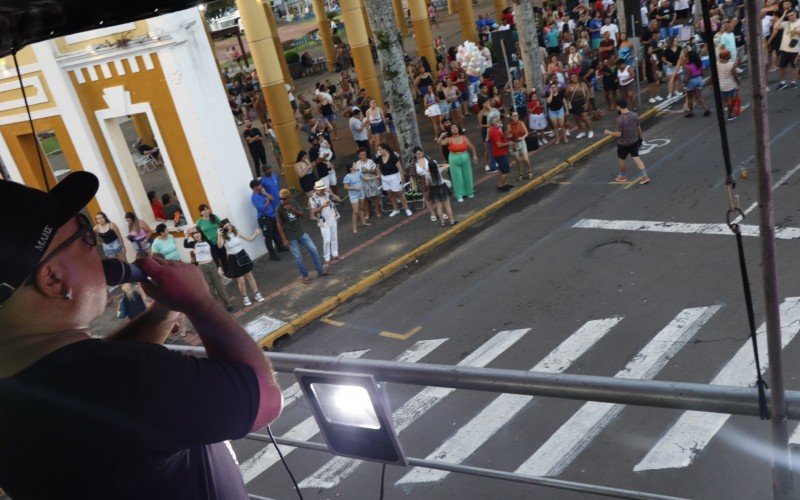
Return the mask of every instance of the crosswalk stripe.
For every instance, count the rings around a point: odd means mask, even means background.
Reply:
[[[451,388],[437,387],[426,387],[409,400],[393,414],[393,421],[395,429],[398,434],[405,429],[414,421],[441,401],[455,390]],[[456,365],[459,366],[484,367],[513,345],[525,335],[530,329],[522,329],[499,332]],[[335,486],[357,469],[361,461],[338,456],[332,459],[300,483],[301,488],[331,488]]]
[[[258,452],[252,457],[240,465],[240,469],[244,478],[246,484],[259,475],[272,465],[275,461],[279,459],[272,446],[267,446]],[[303,395],[302,391],[298,383],[294,383],[289,387],[282,391],[283,399],[283,408],[287,407],[298,399]],[[339,354],[338,358],[355,359],[360,358],[369,352],[369,349],[365,350],[352,351]],[[300,424],[291,430],[301,432],[299,428],[305,424],[304,428],[306,433],[310,431],[308,428],[308,420],[313,428],[312,436],[318,431],[312,417]],[[416,343],[412,348],[416,347]]]
[[[477,415],[434,451],[428,455],[426,459],[455,463],[459,463],[471,455],[495,433],[510,421],[532,401],[535,397],[515,394],[502,394],[496,398]],[[529,371],[558,374],[563,372],[607,334],[623,318],[613,317],[588,322],[570,336]],[[415,467],[395,484],[410,484],[432,482],[444,479],[450,472],[441,470]]]
[[[278,455],[273,446],[267,446],[243,464],[240,469],[247,484],[281,459]],[[422,340],[417,342],[397,357],[394,361],[401,362],[417,362],[429,354],[449,339]],[[291,429],[282,437],[295,440],[308,440],[318,433],[319,429],[313,416],[308,418]],[[357,351],[353,353],[344,353],[339,357],[354,358],[360,357],[368,351]],[[285,456],[297,448],[284,446],[281,450]]]
[[[687,467],[694,459],[705,447],[730,417],[730,415],[695,411],[685,411],[678,420],[647,454],[634,468],[634,471]],[[756,382],[755,365],[751,341],[747,340],[737,352],[710,383],[714,385],[721,385],[741,387],[753,386]],[[780,307],[782,348],[786,347],[800,330],[800,297],[792,297],[785,300]],[[757,333],[757,343],[762,371],[768,369],[768,357],[766,333],[766,324],[762,324]]]
[[[564,424],[531,456],[516,470],[517,473],[535,476],[555,476],[561,473],[589,444],[626,406],[621,404],[594,402],[587,402]],[[715,306],[686,309],[682,311],[643,348],[615,377],[623,378],[651,380],[685,344],[713,315],[721,306]]]
[[[789,440],[789,444],[792,445],[800,446],[800,425],[799,423],[790,437]]]

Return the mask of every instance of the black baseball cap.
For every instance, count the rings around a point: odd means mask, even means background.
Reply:
[[[47,251],[58,229],[64,225],[84,208],[94,196],[99,186],[98,179],[91,173],[80,171],[70,173],[48,192],[32,188],[10,181],[0,180],[0,213],[13,214],[0,227],[0,306],[19,288],[34,271]]]

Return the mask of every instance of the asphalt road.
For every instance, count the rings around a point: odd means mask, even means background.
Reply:
[[[687,119],[669,112],[647,124],[644,141],[654,146],[644,157],[652,182],[648,185],[610,183],[616,172],[615,150],[609,148],[516,202],[502,212],[332,315],[342,326],[316,322],[284,349],[291,352],[330,355],[347,354],[373,359],[408,358],[430,363],[487,365],[491,367],[721,384],[751,384],[755,376],[750,348],[746,346],[748,333],[734,237],[715,226],[724,222],[727,205],[715,117]],[[753,418],[703,418],[702,414],[544,399],[524,399],[464,391],[445,392],[392,384],[389,394],[400,439],[408,455],[682,497],[771,499],[769,424]],[[784,363],[787,389],[800,390],[800,342],[790,342],[800,328],[800,244],[793,229],[799,226],[800,171],[775,190],[775,222],[786,230],[777,244],[781,300],[784,304]],[[586,495],[460,475],[389,467],[386,474],[387,498],[463,499],[582,498]],[[380,464],[366,463],[354,466],[323,453],[295,449],[286,458],[306,498],[378,498]],[[800,157],[800,103],[792,92],[769,93],[774,182],[792,171]],[[244,440],[233,443],[252,494],[285,500],[294,496],[287,474],[263,443]],[[756,200],[751,109],[728,128],[734,167],[749,167],[750,177],[737,185],[743,210]],[[302,399],[288,405],[273,427],[274,434],[321,442]],[[758,326],[764,321],[758,238],[746,237],[745,244]],[[380,336],[380,332],[406,333],[420,328],[405,341]],[[757,207],[742,224],[757,224]],[[294,380],[281,374],[282,387],[289,387]]]

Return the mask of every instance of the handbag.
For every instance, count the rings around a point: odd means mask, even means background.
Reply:
[[[525,138],[526,146],[529,152],[530,151],[534,151],[539,149],[539,145],[537,136],[535,134],[531,133]]]
[[[739,116],[741,113],[741,98],[740,98],[738,90],[737,90],[736,94],[732,100],[731,106],[732,108],[732,112],[733,116]]]

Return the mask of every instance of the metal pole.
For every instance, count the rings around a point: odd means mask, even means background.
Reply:
[[[760,12],[763,7],[763,0],[745,2],[747,27],[746,31],[751,60],[752,76],[752,103],[755,137],[755,163],[757,167],[757,175],[760,213],[759,220],[766,319],[771,392],[772,445],[773,471],[773,497],[780,500],[792,498],[793,487],[789,445],[785,392],[782,370],[780,321],[772,192],[771,169],[771,157],[769,143],[768,106],[766,96],[765,56]]]
[[[452,472],[481,477],[521,483],[568,491],[572,491],[610,497],[640,500],[682,500],[681,497],[675,497],[590,484],[545,477],[533,476],[491,469],[417,458],[413,457],[405,457],[409,466],[415,466]],[[316,451],[332,453],[325,444],[291,439],[275,436],[275,440],[277,444]],[[273,443],[267,435],[252,433],[246,436],[247,439],[268,443]]]
[[[631,25],[630,25],[632,36],[634,39],[634,51],[636,74],[636,86],[637,106],[637,110],[641,112],[641,99],[640,78],[642,74],[639,71],[641,61],[639,59],[639,52],[640,42],[636,38],[636,33],[634,19],[634,15],[631,15]]]

